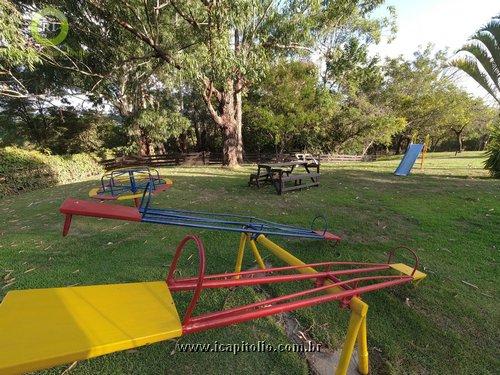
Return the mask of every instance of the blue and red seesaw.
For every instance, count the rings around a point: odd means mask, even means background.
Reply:
[[[60,210],[65,216],[63,235],[68,233],[73,216],[83,216],[241,232],[234,273],[205,275],[206,254],[202,241],[196,235],[185,236],[176,250],[165,281],[9,291],[0,305],[0,373],[5,374],[25,373],[179,337],[183,335],[226,326],[280,313],[338,300],[341,306],[351,310],[350,323],[335,374],[346,374],[356,341],[359,359],[358,369],[361,374],[368,374],[368,359],[366,318],[368,307],[359,297],[365,293],[419,281],[427,275],[418,270],[418,257],[412,250],[402,247],[390,251],[387,263],[344,262],[323,262],[306,264],[265,236],[276,235],[326,240],[338,242],[341,238],[326,231],[310,230],[244,216],[168,209],[150,209],[151,189],[146,187],[139,208],[92,202],[69,198],[61,205]],[[229,309],[194,316],[197,303],[203,291],[210,289],[230,288],[278,283],[295,283],[309,280],[313,283],[310,287],[297,292]],[[197,277],[175,278],[175,269],[186,244],[191,241],[195,244],[199,257]],[[171,293],[190,291],[193,295],[181,321]],[[287,265],[281,267],[266,268],[256,244],[260,244]],[[247,242],[261,270],[240,271]],[[413,267],[392,261],[397,249],[406,249],[415,259]]]

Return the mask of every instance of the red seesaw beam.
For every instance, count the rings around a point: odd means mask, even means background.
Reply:
[[[138,208],[118,205],[112,205],[71,198],[67,198],[60,207],[60,212],[65,215],[65,220],[63,228],[63,236],[66,236],[70,228],[73,215],[93,217],[140,222],[142,218]]]
[[[310,264],[298,266],[289,266],[257,270],[209,275],[205,276],[205,249],[200,239],[195,236],[186,236],[177,247],[166,281],[171,292],[187,291],[192,290],[194,294],[184,316],[182,330],[184,334],[222,327],[246,321],[333,301],[341,301],[342,306],[347,306],[351,298],[370,292],[412,282],[418,265],[418,258],[412,250],[415,259],[415,265],[410,275],[379,275],[380,272],[393,270],[390,263],[383,263],[375,264],[356,262],[327,262]],[[313,288],[266,300],[217,312],[191,317],[203,289],[228,288],[275,283],[309,280],[316,280]],[[180,256],[186,244],[190,240],[194,241],[197,247],[199,256],[198,277],[176,279],[174,276]],[[356,266],[356,268],[330,271],[325,271],[312,274],[282,274],[287,271],[296,271],[305,267],[333,268],[343,266]],[[340,276],[363,274],[375,274],[375,275],[339,280]],[[342,291],[332,294],[322,294],[318,296],[310,296],[335,288],[341,288]],[[259,277],[264,273],[274,274],[272,276]],[[394,256],[390,252],[389,261]],[[330,280],[328,284],[324,284],[326,280]],[[309,297],[304,299],[297,299],[301,297]]]

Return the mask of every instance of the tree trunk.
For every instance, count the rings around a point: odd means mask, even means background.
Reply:
[[[242,95],[240,90],[235,96],[235,108],[237,135],[237,157],[238,163],[243,164],[243,152],[242,123]]]
[[[235,91],[234,100],[235,118],[236,122],[237,140],[237,157],[238,163],[243,163],[243,150],[242,127],[242,100],[243,80],[241,75],[239,75],[235,82],[234,87]],[[234,42],[235,54],[240,56],[241,52],[241,45],[240,30],[237,28],[235,28],[234,33]]]
[[[456,133],[457,137],[458,148],[457,152],[460,153],[463,151],[463,145],[462,132],[458,132]]]
[[[195,133],[196,143],[196,150],[199,151],[205,151],[202,149],[201,142],[201,136],[200,132],[199,123],[198,122],[194,122],[193,125]]]
[[[411,142],[411,138],[407,136],[402,136],[398,143],[397,151],[396,154],[398,155],[402,153],[406,152],[406,151],[408,147]]]
[[[165,143],[158,143],[155,148],[155,151],[157,155],[162,155],[166,154],[166,152]]]
[[[180,134],[180,135],[178,138],[178,147],[180,152],[183,153],[187,153],[188,149],[187,134],[184,132]]]
[[[231,124],[227,124],[224,129],[223,157],[223,164],[230,167],[234,167],[238,166],[238,140],[237,127],[235,121]]]
[[[481,136],[481,141],[479,150],[477,151],[482,151],[486,149],[487,148],[490,137],[490,136],[491,135],[487,134],[482,137]]]
[[[463,128],[461,129],[457,129],[453,128],[451,129],[455,134],[457,142],[457,149],[455,153],[455,156],[457,153],[461,153],[463,150],[463,140],[462,138]]]
[[[139,156],[150,156],[151,152],[150,151],[150,143],[146,135],[141,131],[140,130],[139,143]]]
[[[133,139],[137,146],[137,156],[141,157],[143,156],[147,156],[150,154],[149,147],[149,143],[147,138],[141,129],[139,124],[135,118],[133,120],[129,120],[131,124],[130,126],[131,130],[131,135]]]
[[[373,144],[374,142],[373,140],[371,141],[365,146],[364,147],[362,154],[362,156],[365,156],[368,151]]]
[[[235,104],[235,97],[232,85],[231,85],[224,94],[220,106],[222,114],[221,118],[224,138],[223,143],[223,165],[231,167],[235,167],[239,165],[238,154],[238,146],[239,142],[238,131],[238,123]]]
[[[203,94],[204,100],[208,108],[212,118],[216,123],[222,129],[224,138],[223,143],[223,165],[231,167],[235,167],[239,165],[238,158],[238,146],[239,142],[237,113],[235,103],[236,94],[234,88],[234,80],[228,79],[224,88],[224,91],[220,91],[214,88],[211,81],[205,81],[205,90]],[[216,110],[213,105],[212,100],[214,94],[218,105]]]
[[[397,139],[394,150],[395,154],[398,155],[401,153],[402,143],[404,139],[404,137],[403,135],[399,135]]]

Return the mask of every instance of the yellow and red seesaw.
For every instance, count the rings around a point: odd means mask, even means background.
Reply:
[[[280,313],[338,300],[342,307],[349,307],[352,312],[348,330],[336,373],[345,375],[357,340],[359,348],[359,371],[363,374],[368,374],[368,359],[366,322],[367,306],[360,298],[361,294],[421,280],[426,275],[418,270],[418,256],[410,250],[415,258],[414,266],[410,267],[400,263],[392,263],[394,250],[390,252],[387,263],[329,262],[306,264],[261,234],[243,232],[240,239],[235,272],[205,276],[205,251],[201,240],[195,236],[186,236],[178,246],[165,281],[10,291],[0,305],[0,373],[12,374],[29,372],[175,338],[187,334],[225,326]],[[312,288],[230,309],[194,316],[193,312],[203,290],[288,282],[298,282],[305,280],[313,281]],[[178,279],[174,277],[176,266],[185,245],[190,240],[195,242],[199,255],[198,277]],[[288,265],[283,267],[265,268],[255,243],[261,244]],[[193,291],[193,296],[181,322],[171,293]],[[257,261],[263,269],[251,271],[241,271],[242,258],[247,240]],[[65,234],[69,230],[68,217],[76,214],[76,210],[70,211],[66,201],[60,209],[67,216],[64,228]],[[103,209],[103,204],[89,202],[98,205]],[[124,211],[117,207],[123,216]]]

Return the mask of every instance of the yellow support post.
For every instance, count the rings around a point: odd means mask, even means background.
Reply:
[[[246,243],[247,239],[247,235],[245,233],[241,233],[237,256],[235,268],[235,272],[241,272],[242,262]],[[239,275],[234,278],[239,279]]]
[[[359,337],[360,330],[362,323],[366,318],[366,316],[364,317],[359,315],[353,311],[350,318],[349,323],[347,334],[345,339],[344,344],[335,373],[337,375],[345,375],[348,369],[352,355],[356,341]],[[361,374],[366,374],[369,372],[362,372],[361,362],[358,369]],[[366,359],[366,366],[368,364],[367,357]]]
[[[360,360],[358,368],[359,372],[364,375],[368,373],[368,358],[366,328],[366,319],[368,308],[367,304],[357,297],[353,297],[350,301],[349,305],[351,312],[351,316],[347,334],[337,368],[336,375],[341,375],[346,374],[357,338],[360,352]],[[259,235],[255,241],[262,245],[287,264],[294,266],[298,266],[305,265],[305,263],[267,238],[263,235]],[[297,269],[301,273],[318,273],[315,269],[311,267]],[[341,287],[334,287],[327,289],[327,293],[337,293],[344,290]],[[330,282],[328,279],[326,283]]]
[[[255,240],[251,239],[253,240],[250,240],[250,247],[254,255],[256,262],[257,262],[260,269],[266,269],[265,263],[264,262],[262,258],[256,245]]]
[[[358,335],[358,355],[359,361],[358,370],[362,375],[368,374],[369,370],[369,364],[368,360],[369,354],[368,355],[367,336],[367,317],[365,316],[362,321]]]

